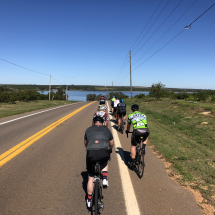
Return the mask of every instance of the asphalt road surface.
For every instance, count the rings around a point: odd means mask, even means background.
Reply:
[[[84,145],[84,135],[85,131],[92,123],[92,117],[98,106],[98,102],[92,103],[86,101],[57,108],[50,108],[43,112],[40,110],[0,119],[0,214],[27,214],[31,215],[38,214],[92,214],[87,210],[85,201],[86,195],[87,176],[86,165],[86,151]],[[114,130],[114,119],[110,119],[109,127],[114,134],[114,139],[118,145],[113,151],[109,167],[108,179],[109,183],[109,189],[103,190],[104,202],[104,209],[100,214],[132,214],[156,215],[178,214],[197,215],[202,213],[198,207],[192,194],[168,177],[163,162],[156,157],[148,146],[145,158],[146,166],[143,178],[139,179],[135,172],[129,169],[128,165],[130,146],[130,141],[125,134],[122,135]],[[137,203],[132,203],[134,199]]]

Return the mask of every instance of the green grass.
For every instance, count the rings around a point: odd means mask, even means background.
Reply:
[[[28,112],[45,108],[53,107],[55,106],[67,104],[74,103],[77,101],[67,101],[61,100],[57,101],[53,101],[37,100],[38,101],[22,102],[17,102],[13,104],[7,103],[0,103],[0,118],[1,118],[13,115],[20,114],[27,112]]]
[[[149,145],[154,145],[153,149],[156,151],[169,162],[171,163],[172,172],[176,175],[181,175],[178,180],[182,185],[187,184],[200,191],[207,202],[215,206],[215,198],[214,200],[215,192],[215,116],[213,113],[206,115],[198,114],[209,110],[213,111],[215,106],[207,103],[195,103],[187,101],[180,101],[167,99],[159,100],[142,100],[134,99],[132,103],[128,100],[124,101],[127,105],[127,114],[132,113],[130,108],[132,104],[137,103],[140,107],[140,111],[146,115],[150,132],[149,141]],[[209,124],[202,124],[202,122],[206,122]]]

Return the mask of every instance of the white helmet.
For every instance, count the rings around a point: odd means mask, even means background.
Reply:
[[[103,105],[99,105],[98,108],[98,110],[102,111],[107,110],[107,109],[108,108]]]

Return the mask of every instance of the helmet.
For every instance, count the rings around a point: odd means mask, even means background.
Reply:
[[[139,106],[136,104],[134,104],[131,106],[131,110],[134,111],[138,111],[139,110]]]
[[[104,122],[104,118],[98,115],[96,115],[93,117],[93,121],[94,123],[98,122],[103,123]]]
[[[100,110],[108,110],[106,109],[108,108],[103,105],[99,105],[98,108]]]
[[[122,99],[120,99],[120,102],[124,102],[124,100]]]
[[[116,100],[118,100],[118,97],[116,97]]]
[[[112,97],[115,98],[115,96]]]

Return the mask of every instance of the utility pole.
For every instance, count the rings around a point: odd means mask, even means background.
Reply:
[[[50,102],[51,92],[51,76],[50,74],[50,78],[49,91],[49,100]]]
[[[130,56],[130,79],[131,93],[131,102],[132,100],[132,78],[131,65],[131,51],[129,52]]]
[[[112,82],[112,93],[113,91],[113,80]]]
[[[66,102],[67,100],[67,89],[68,85],[67,84],[66,91]]]

